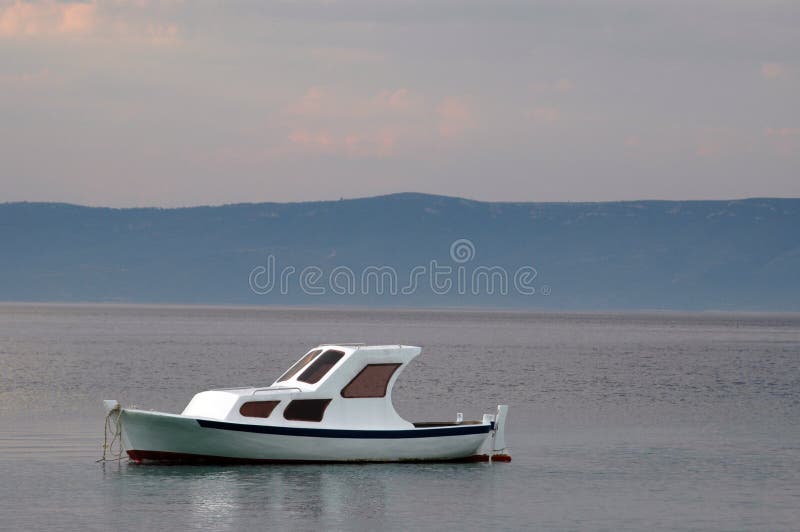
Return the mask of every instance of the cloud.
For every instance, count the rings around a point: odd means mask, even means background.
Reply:
[[[179,40],[179,31],[177,25],[166,23],[150,23],[145,27],[143,35],[144,36],[144,40],[153,45],[162,46],[175,45]]]
[[[387,157],[392,155],[397,139],[391,131],[364,132],[356,133],[340,133],[324,130],[317,131],[303,130],[295,130],[286,137],[293,150],[302,153],[308,153],[326,155],[343,155],[354,158],[375,157]]]
[[[30,37],[64,35],[83,35],[91,33],[95,26],[97,10],[96,2],[80,3],[64,3],[51,0],[39,2],[29,2],[18,0],[13,3],[0,8],[0,37]]]
[[[752,131],[744,131],[739,129],[724,127],[711,127],[698,130],[696,134],[696,140],[694,146],[694,152],[696,157],[701,158],[713,158],[724,155],[725,156],[736,153],[748,153],[753,151],[755,138]]]
[[[426,122],[424,99],[407,88],[384,89],[372,94],[320,86],[310,88],[299,98],[284,107],[287,133],[287,146],[279,150],[280,154],[306,153],[352,157],[387,157],[395,155],[398,144],[425,136],[430,127]]]
[[[327,87],[316,86],[310,88],[298,99],[289,103],[284,109],[287,131],[285,147],[278,150],[280,155],[306,153],[353,157],[384,157],[397,156],[399,148],[412,149],[432,145],[436,139],[454,139],[476,126],[473,113],[465,97],[448,96],[435,105],[426,104],[425,98],[408,88],[383,89],[372,95]]]
[[[787,72],[787,68],[784,64],[775,62],[765,62],[767,63],[762,63],[760,71],[762,77],[766,79],[776,79],[785,76]]]
[[[562,78],[551,82],[538,82],[530,85],[530,89],[534,96],[528,110],[524,113],[527,118],[534,123],[551,125],[562,120],[562,112],[560,106],[554,105],[554,101],[563,101],[559,96],[572,91],[575,87],[574,83],[568,78]]]
[[[287,114],[301,117],[321,119],[368,119],[403,114],[407,115],[421,112],[422,99],[406,88],[382,90],[371,96],[356,95],[345,92],[317,86],[309,88],[302,97],[286,106],[285,110]]]
[[[76,3],[67,5],[62,8],[62,20],[60,26],[60,30],[65,33],[87,33],[93,29],[96,9],[96,5],[92,3]]]
[[[472,111],[464,99],[459,97],[449,96],[442,100],[436,110],[439,120],[439,134],[443,137],[450,138],[459,136],[476,126]]]
[[[302,116],[316,116],[328,111],[329,106],[332,108],[330,112],[334,112],[330,101],[330,96],[325,88],[321,87],[310,87],[302,97],[288,105],[285,110],[288,114]]]
[[[706,128],[698,131],[694,148],[695,156],[702,159],[713,159],[722,162],[738,156],[754,157],[760,154],[765,155],[777,151],[781,156],[795,159],[800,151],[800,127],[766,127],[759,136],[758,130],[748,129],[724,128]]]
[[[32,1],[17,0],[6,5],[0,5],[0,37],[10,38],[51,39],[71,37],[78,37],[157,45],[168,45],[178,43],[179,27],[174,23],[160,19],[160,7],[172,5],[167,3],[152,5],[147,0],[121,0],[114,2],[105,2],[98,0],[92,0],[84,2],[64,2],[53,0]]]
[[[796,127],[785,127],[775,128],[769,127],[764,130],[764,135],[772,146],[784,155],[795,156],[800,148],[800,128]]]
[[[420,105],[420,99],[411,93],[409,89],[401,88],[393,91],[387,90],[379,92],[373,100],[376,108],[380,110],[385,110],[405,112],[411,111]]]
[[[724,137],[717,134],[710,133],[706,133],[696,142],[695,149],[695,155],[700,158],[710,158],[719,155],[727,146],[727,144]]]
[[[788,137],[796,137],[800,136],[800,128],[782,127],[784,128],[765,128],[765,135],[769,137],[787,138]]]

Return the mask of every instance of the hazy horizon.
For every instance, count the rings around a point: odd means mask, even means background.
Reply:
[[[414,191],[405,191],[371,195],[322,199],[305,199],[286,201],[246,201],[223,203],[204,203],[167,205],[145,204],[118,206],[103,204],[79,203],[54,200],[25,200],[3,201],[0,205],[21,204],[40,204],[67,205],[79,207],[119,209],[185,209],[209,207],[224,207],[241,205],[322,203],[329,202],[355,200],[364,200],[397,196],[414,195],[455,199],[478,203],[501,204],[588,204],[655,202],[733,202],[755,200],[789,200],[800,199],[800,195],[796,196],[760,196],[674,199],[654,198],[614,199],[590,201],[560,200],[549,200],[545,201],[518,199],[512,200],[486,200],[451,194],[432,194]]]

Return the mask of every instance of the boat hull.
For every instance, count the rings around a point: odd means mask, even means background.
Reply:
[[[136,462],[150,461],[180,463],[273,463],[296,462],[380,462],[480,460],[484,457],[478,452],[492,435],[493,424],[470,424],[429,428],[386,430],[329,429],[233,423],[161,413],[122,409],[119,415],[123,441],[129,457]]]

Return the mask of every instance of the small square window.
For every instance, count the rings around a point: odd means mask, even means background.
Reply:
[[[250,401],[252,402],[247,402],[241,405],[239,412],[243,417],[252,417],[265,418],[269,417],[271,413],[280,402],[281,401]]]
[[[292,400],[284,411],[284,417],[288,420],[320,422],[331,399],[307,399],[303,400]]]

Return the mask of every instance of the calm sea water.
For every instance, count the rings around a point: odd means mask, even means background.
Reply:
[[[797,530],[800,522],[800,315],[678,314],[551,314],[510,312],[264,309],[175,307],[0,305],[0,528],[10,530],[159,530],[361,529],[742,530]],[[477,464],[199,467],[98,464],[103,433],[102,399],[113,398],[142,408],[179,412],[195,392],[216,387],[269,384],[311,345],[338,340],[423,345],[423,354],[401,375],[393,402],[403,416],[416,421],[454,418],[457,411],[472,419],[502,403],[510,404],[507,438],[514,460],[508,464]]]

